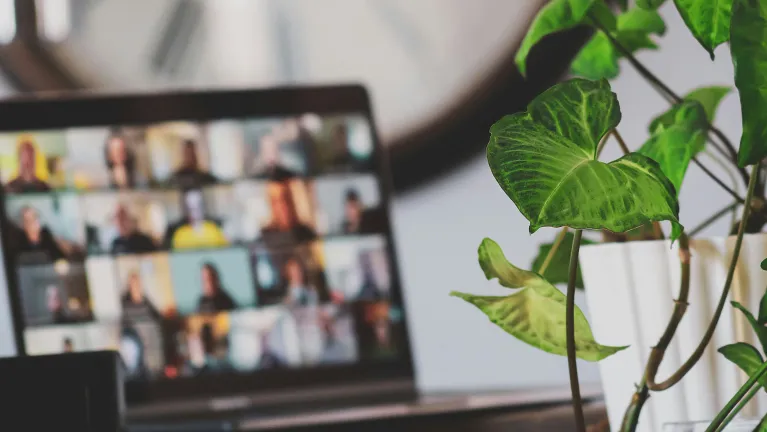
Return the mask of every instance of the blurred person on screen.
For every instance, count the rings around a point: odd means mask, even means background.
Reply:
[[[127,188],[131,188],[135,186],[135,156],[128,146],[126,138],[119,130],[112,130],[105,144],[105,160],[109,175],[109,179],[110,187],[120,189]]]
[[[66,336],[63,340],[62,352],[66,353],[70,353],[74,352],[74,347],[72,339]]]
[[[220,372],[227,368],[225,360],[221,359],[218,353],[219,349],[212,325],[206,322],[202,326],[200,330],[200,337],[204,354],[204,362],[199,372],[203,373]]]
[[[276,233],[288,233],[292,235],[296,241],[301,241],[310,240],[316,238],[316,234],[314,230],[300,221],[296,210],[294,198],[288,183],[284,182],[270,182],[267,188],[272,215],[270,222],[262,228],[262,234],[265,236]]]
[[[200,168],[199,159],[197,153],[197,146],[195,141],[190,139],[185,139],[182,145],[182,161],[180,166],[172,175],[170,179],[170,183],[175,185],[184,187],[210,185],[218,181],[216,177]]]
[[[131,271],[128,277],[125,292],[121,300],[124,317],[135,320],[152,320],[157,321],[162,317],[158,311],[146,297],[142,282],[140,275],[137,271]]]
[[[46,289],[46,305],[53,324],[60,324],[72,322],[65,310],[60,288],[56,285],[49,285]]]
[[[215,221],[207,217],[205,213],[204,197],[201,190],[197,189],[192,189],[185,191],[182,195],[182,203],[184,218],[182,222],[174,227],[170,227],[170,242],[173,249],[180,249],[213,248],[227,246],[229,242],[222,229]]]
[[[123,328],[121,334],[121,338],[119,351],[124,363],[126,375],[129,380],[141,380],[146,379],[149,373],[145,358],[145,346],[137,330],[129,325]]]
[[[260,338],[262,353],[259,360],[258,367],[264,369],[273,369],[285,367],[287,363],[276,353],[275,353],[269,341],[270,337],[270,332],[266,331],[259,334]]]
[[[41,223],[38,211],[34,208],[30,206],[23,206],[18,214],[21,221],[21,231],[17,245],[19,253],[37,254],[41,254],[44,259],[50,261],[55,261],[64,258],[65,254],[64,249],[58,240],[54,237],[49,228]]]
[[[154,240],[149,236],[138,231],[136,226],[135,219],[129,212],[127,208],[124,204],[118,204],[115,213],[115,222],[117,227],[118,235],[112,242],[111,251],[114,254],[135,254],[152,252],[157,250]]]
[[[255,170],[258,175],[264,176],[271,180],[280,181],[295,177],[296,173],[287,168],[282,164],[280,152],[280,142],[277,137],[270,135],[264,135],[259,142],[259,156],[257,160]]]
[[[17,147],[17,157],[18,175],[6,184],[6,191],[10,193],[23,193],[46,192],[51,190],[50,186],[44,181],[37,177],[36,169],[38,156],[36,146],[30,137],[22,137],[19,141]]]
[[[202,293],[198,302],[198,312],[203,313],[212,313],[222,311],[226,311],[234,309],[236,305],[234,301],[226,291],[222,285],[219,272],[213,264],[208,262],[203,264],[200,272]]]
[[[317,289],[309,283],[306,270],[300,261],[294,258],[290,258],[285,263],[283,267],[283,277],[285,285],[285,304],[292,306],[310,306],[319,304],[319,297]]]
[[[374,265],[372,257],[369,252],[361,252],[358,256],[358,260],[362,277],[360,290],[357,298],[360,300],[380,300],[381,294],[375,276]]]

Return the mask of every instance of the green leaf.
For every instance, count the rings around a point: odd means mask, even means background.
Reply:
[[[658,47],[656,43],[650,38],[649,34],[643,31],[630,31],[620,31],[614,35],[616,39],[623,46],[632,53],[636,52],[642,49],[657,49]]]
[[[767,2],[755,0],[734,0],[732,15],[730,47],[735,68],[735,82],[740,94],[743,128],[737,163],[742,167],[755,163],[767,156],[767,88]]]
[[[712,123],[715,117],[716,112],[721,101],[725,96],[731,92],[732,88],[727,86],[710,86],[696,89],[687,94],[683,99],[686,100],[694,100],[699,102],[703,107],[707,115],[708,122]]]
[[[569,262],[574,238],[574,234],[568,231],[553,256],[545,272],[545,279],[554,284],[567,283],[569,279]],[[532,264],[532,271],[539,273],[539,270],[553,246],[553,243],[539,245],[539,250],[537,255]],[[584,289],[581,272],[579,267],[577,271],[576,282],[576,288]],[[595,244],[594,242],[587,239],[581,239],[581,245]]]
[[[666,31],[666,25],[659,13],[655,10],[649,10],[638,8],[634,8],[618,16],[617,21],[617,27],[618,31],[640,31],[646,34],[651,34],[664,35]]]
[[[746,343],[740,342],[724,346],[717,350],[729,360],[735,364],[750,376],[756,372],[763,362],[761,355],[757,349]],[[767,389],[767,376],[762,376],[759,381],[760,384]]]
[[[574,79],[554,86],[532,101],[525,112],[505,117],[492,126],[487,155],[490,168],[498,183],[530,223],[531,234],[543,226],[557,227],[567,226],[577,229],[605,229],[615,232],[624,232],[648,222],[666,220],[673,222],[672,240],[682,231],[678,221],[678,205],[675,188],[653,160],[637,153],[632,153],[610,163],[604,163],[596,159],[596,149],[601,138],[619,123],[621,115],[616,95],[610,89],[609,83],[604,80],[597,82],[580,79]]]
[[[479,262],[488,279],[498,278],[501,285],[512,288],[523,288],[519,291],[506,297],[492,296],[480,296],[458,292],[451,292],[452,296],[461,298],[475,306],[488,316],[489,320],[518,339],[544,351],[562,356],[566,355],[565,311],[566,296],[552,285],[536,273],[519,269],[507,261],[498,245],[490,239],[484,239],[479,249]],[[600,345],[594,339],[589,324],[581,310],[576,305],[574,325],[577,357],[589,361],[598,361],[626,348]]]
[[[728,41],[730,37],[730,23],[732,11],[733,0],[674,0],[677,8],[685,23],[694,36],[699,42],[709,53],[712,59],[714,59],[714,51],[716,47],[723,43]]]
[[[735,301],[731,301],[731,305],[742,312],[745,316],[758,338],[764,352],[767,352],[767,328],[757,322],[752,313],[739,303]]]
[[[667,0],[637,0],[636,3],[639,8],[646,9],[656,9],[662,5]]]
[[[765,414],[763,418],[762,418],[757,426],[754,430],[753,432],[767,432],[767,414]]]
[[[530,51],[533,47],[545,37],[553,33],[569,29],[583,23],[586,17],[588,12],[595,0],[553,0],[541,9],[534,19],[515,57],[515,61],[521,74],[526,76],[526,61]]]
[[[766,259],[762,261],[760,265],[762,269],[763,270],[767,270],[767,259]]]
[[[665,175],[670,179],[678,195],[688,167],[693,157],[704,148],[706,139],[706,114],[699,102],[689,101],[679,105],[672,120],[674,122],[667,126],[661,123],[656,128],[655,134],[640,148],[638,152],[656,161]]]
[[[611,42],[604,33],[598,31],[591,39],[580,51],[571,64],[571,72],[575,75],[595,80],[604,78],[609,79],[617,77],[619,72],[618,59],[618,54]]]
[[[757,323],[761,326],[767,325],[767,292],[766,290],[760,301]],[[764,268],[765,261],[762,262],[762,267]],[[764,351],[767,352],[767,350]]]

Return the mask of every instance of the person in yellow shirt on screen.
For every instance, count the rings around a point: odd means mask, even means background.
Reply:
[[[37,167],[39,156],[37,146],[30,136],[22,136],[17,143],[17,158],[18,174],[6,184],[6,191],[12,193],[48,192],[51,189],[48,183],[38,177]]]
[[[219,225],[205,216],[205,212],[202,191],[198,189],[191,189],[183,192],[182,202],[185,218],[183,223],[175,229],[171,236],[171,246],[175,249],[192,249],[213,248],[227,246],[229,242]]]

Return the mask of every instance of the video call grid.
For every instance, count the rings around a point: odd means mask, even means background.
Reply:
[[[317,204],[316,193],[325,177],[339,183],[351,178],[353,184],[357,183],[349,173],[359,173],[365,171],[355,170],[355,166],[366,166],[371,169],[370,160],[363,160],[358,163],[349,161],[364,154],[365,144],[351,144],[348,131],[336,126],[344,124],[335,119],[336,128],[329,135],[336,140],[345,139],[349,154],[333,154],[330,160],[336,165],[326,166],[326,170],[316,170],[317,164],[300,163],[293,153],[291,163],[291,151],[284,152],[280,149],[296,148],[296,141],[303,144],[305,163],[314,148],[305,144],[313,139],[300,135],[311,128],[311,120],[318,120],[310,117],[303,119],[297,136],[292,136],[286,121],[272,125],[268,132],[261,134],[259,150],[262,161],[267,160],[267,164],[261,164],[260,175],[256,172],[249,173],[260,182],[254,184],[252,180],[220,180],[205,171],[198,155],[199,142],[212,142],[209,136],[196,139],[189,138],[190,130],[218,130],[219,135],[227,129],[231,138],[233,129],[231,123],[225,123],[229,128],[206,128],[187,123],[174,123],[170,129],[186,129],[187,136],[179,139],[179,134],[169,134],[174,142],[172,146],[181,152],[175,172],[164,181],[157,181],[161,176],[154,177],[145,168],[144,173],[144,186],[150,185],[146,190],[135,191],[140,184],[141,175],[137,175],[137,162],[140,151],[130,150],[131,141],[133,146],[142,146],[127,138],[129,133],[119,129],[111,129],[103,146],[110,190],[117,190],[123,200],[119,200],[114,212],[118,235],[113,239],[110,254],[118,257],[113,259],[97,259],[100,254],[108,253],[93,239],[97,237],[97,229],[89,225],[87,234],[89,247],[82,251],[84,263],[79,265],[80,260],[66,255],[62,252],[54,254],[63,256],[34,257],[31,261],[57,261],[46,269],[55,277],[61,274],[63,265],[68,267],[66,273],[70,279],[82,278],[82,283],[72,285],[86,287],[85,292],[74,296],[68,293],[67,303],[91,304],[91,308],[75,307],[70,309],[87,310],[80,316],[59,317],[58,323],[73,322],[85,322],[98,320],[98,308],[92,306],[92,297],[87,279],[92,275],[101,275],[100,282],[110,279],[118,279],[118,273],[126,280],[126,288],[119,294],[123,301],[122,320],[135,321],[136,325],[131,326],[131,330],[136,332],[140,339],[155,341],[157,346],[146,351],[156,354],[163,350],[168,355],[168,339],[179,334],[180,330],[173,331],[166,328],[172,321],[179,321],[169,317],[180,317],[183,326],[188,327],[193,320],[201,317],[206,318],[225,316],[226,311],[243,311],[255,307],[258,303],[255,295],[240,295],[236,301],[229,295],[215,286],[220,285],[220,272],[209,256],[222,256],[222,254],[236,254],[227,257],[224,262],[238,262],[234,255],[239,256],[239,264],[234,268],[254,270],[250,278],[255,281],[256,295],[263,284],[258,282],[257,271],[264,256],[286,254],[295,256],[297,251],[308,250],[308,256],[323,243],[332,243],[334,238],[343,239],[346,233],[357,237],[368,232],[382,232],[381,227],[363,229],[365,217],[344,221],[339,231],[334,233],[326,231],[320,235],[299,222],[296,209],[298,203],[294,200],[288,205],[284,204],[291,199],[280,199],[284,195],[303,191],[306,205],[310,207]],[[135,258],[140,261],[151,263],[156,260],[159,267],[175,267],[163,264],[163,261],[177,260],[195,254],[208,255],[208,260],[201,263],[200,280],[202,295],[196,310],[186,308],[187,314],[179,314],[178,308],[167,315],[163,315],[157,311],[152,302],[129,304],[133,292],[141,289],[131,287],[140,286],[140,271],[125,274],[117,269],[120,265],[110,262]],[[284,225],[284,229],[274,229],[274,236],[263,235],[270,232],[268,227],[261,227],[261,235],[250,239],[238,238],[230,234],[229,238],[217,227],[217,223],[206,218],[209,209],[202,203],[208,191],[218,191],[223,187],[235,188],[243,183],[253,186],[264,185],[268,190],[272,215],[279,214],[290,216],[281,218],[293,222]],[[35,134],[16,134],[15,156],[17,167],[2,172],[16,172],[15,176],[4,178],[7,193],[6,204],[8,216],[12,216],[13,210],[17,210],[19,229],[22,239],[30,226],[39,225],[36,242],[28,241],[38,246],[48,242],[48,247],[58,243],[49,230],[42,236],[43,227],[33,206],[27,204],[17,205],[18,201],[25,202],[40,196],[40,192],[53,189],[45,180],[54,178],[53,174],[63,174],[57,171],[57,163],[62,160],[55,158],[46,158],[44,167],[48,169],[47,173],[43,170],[44,175],[38,176],[40,165],[39,155],[43,153],[35,140]],[[168,225],[163,239],[152,239],[136,228],[136,218],[126,210],[132,206],[125,205],[125,189],[131,189],[138,199],[145,199],[153,194],[164,195],[167,203],[180,203],[187,206],[182,212],[186,221],[199,217],[199,227],[204,234],[205,242],[185,240],[183,234],[186,227],[182,224],[177,226]],[[299,295],[291,295],[290,299],[304,299],[293,304],[285,301],[289,294],[277,295],[276,302],[274,293],[264,289],[266,300],[261,306],[284,303],[293,310],[294,316],[306,304],[312,304],[307,310],[325,304],[335,306],[339,304],[348,306],[349,301],[364,301],[374,308],[379,306],[361,294],[357,299],[333,298],[327,288],[324,271],[324,263],[314,263],[313,276],[307,276],[306,262],[301,262],[294,257],[285,259],[284,268],[287,275],[293,274],[300,279],[301,273],[305,277],[315,277],[314,292],[316,299],[307,301]],[[102,188],[92,186],[98,182],[89,183],[82,175],[66,175],[72,173],[64,173],[63,178],[77,191],[75,200],[86,200],[103,192]],[[352,204],[362,204],[359,194],[353,188],[347,187],[345,199],[347,217],[356,214],[367,216],[368,222],[375,219],[375,214],[362,206],[355,211]],[[27,262],[19,268],[22,299],[25,293],[25,269],[32,269],[38,276],[47,273]],[[156,127],[147,127],[143,135],[145,147],[152,147],[147,142],[157,143],[159,139],[152,135]],[[47,285],[44,297],[46,307],[61,301],[50,289],[51,285]],[[208,340],[216,339],[215,325],[208,322],[208,326],[200,326],[201,332],[209,335]],[[160,321],[159,328],[152,330],[145,326],[143,335],[137,330],[150,321]],[[104,207],[99,205],[89,206],[81,202],[70,203],[70,208],[85,209]],[[181,283],[177,278],[158,284],[167,288],[168,283],[175,290]],[[64,338],[61,349],[65,350],[74,349],[72,338]],[[42,196],[68,196],[71,202],[72,192],[64,192],[54,191]],[[41,299],[27,299],[25,304],[41,304]],[[18,262],[23,263],[28,251],[21,251]],[[372,187],[367,188],[377,193],[378,186],[373,176]],[[107,322],[117,317],[107,315],[97,322]],[[32,324],[28,322],[27,338],[29,343],[29,333],[35,331]],[[155,221],[162,220],[162,212],[154,211]],[[76,243],[68,244],[70,255],[76,248]],[[163,249],[173,251],[168,257],[163,257]],[[385,261],[385,243],[380,249],[381,255]],[[160,317],[153,320],[141,320],[147,316]],[[373,297],[384,298],[386,293],[377,293]],[[338,149],[343,147],[331,143],[330,148]],[[105,271],[96,269],[97,266],[113,269]],[[150,336],[151,332],[164,333],[156,337]],[[322,286],[324,295],[320,297],[318,286]],[[372,160],[372,151],[367,151],[367,158]],[[169,376],[174,373],[166,368],[165,375]],[[45,285],[38,282],[28,282],[35,286]],[[354,148],[356,148],[355,156],[348,158]],[[3,161],[3,168],[7,168],[7,157]],[[245,247],[231,247],[230,244],[239,244]],[[377,197],[373,201],[373,208],[378,204]],[[151,259],[141,254],[152,253]],[[208,161],[212,158],[212,154],[207,154]],[[292,170],[284,166],[291,166],[297,169]],[[379,237],[385,242],[385,236],[372,236]],[[175,293],[164,296],[173,298]],[[306,328],[318,328],[317,324]],[[388,273],[389,269],[384,267],[384,273]],[[383,262],[383,266],[388,268],[388,263]],[[43,297],[42,293],[37,293],[37,297]],[[213,252],[207,248],[217,248]],[[29,308],[25,306],[25,312],[29,312]],[[189,273],[176,271],[177,274]],[[126,333],[123,329],[123,341]],[[148,184],[145,179],[152,179]],[[87,267],[94,267],[85,272]],[[109,272],[114,277],[108,278]],[[162,170],[153,169],[155,173]],[[339,176],[338,172],[347,174]],[[368,129],[368,140],[371,140]],[[131,313],[137,316],[130,318]],[[152,214],[151,209],[146,213]],[[314,130],[318,130],[315,123]]]

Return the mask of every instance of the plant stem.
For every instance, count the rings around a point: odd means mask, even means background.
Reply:
[[[741,404],[734,408],[739,402],[746,394],[758,381],[767,371],[767,362],[761,363],[761,365],[747,381],[728,402],[722,410],[717,415],[706,430],[706,432],[714,432],[721,429],[719,429],[724,420],[730,413],[734,409],[735,414],[746,404]]]
[[[563,227],[560,231],[553,244],[544,261],[538,271],[539,275],[543,277],[547,268],[550,264],[554,256],[561,245],[568,231],[568,227]]]
[[[693,157],[692,160],[698,167],[723,189],[731,195],[732,197],[740,202],[743,202],[743,198],[740,197],[737,193],[714,174],[697,159],[697,157]]]
[[[740,402],[735,408],[724,420],[719,427],[718,431],[723,431],[725,428],[745,406],[760,391],[762,387],[761,385],[755,385],[750,391]]]
[[[704,352],[713,335],[729,295],[742,244],[746,224],[742,222],[739,226],[733,253],[724,287],[714,315],[701,341],[693,353],[683,365],[665,381],[658,383],[655,380],[657,372],[666,350],[661,350],[656,347],[652,349],[646,370],[647,385],[650,390],[661,391],[668,389],[682,379],[697,362]],[[742,221],[748,220],[751,207],[751,203],[757,183],[758,173],[761,168],[761,161],[754,166],[749,181],[749,185],[743,208]],[[669,335],[673,337],[673,332]]]
[[[575,306],[574,302],[575,292],[575,284],[577,275],[579,250],[582,234],[582,230],[579,229],[575,231],[570,258],[569,273],[566,302],[566,342],[568,366],[573,408],[576,422],[576,428],[577,432],[586,432],[586,427],[580,392],[576,359],[575,333],[574,324],[574,314]]]
[[[713,223],[730,212],[737,207],[740,203],[736,201],[726,207],[722,209],[704,221],[699,225],[690,231],[688,235],[691,237],[693,237]]]
[[[621,135],[618,131],[616,127],[612,131],[612,132],[618,142],[619,145],[624,154],[629,154],[630,152],[629,148],[627,146],[625,141]]]
[[[624,46],[615,38],[593,14],[590,14],[590,18],[595,24],[606,36],[610,40],[612,44],[632,65],[644,78],[652,84],[653,88],[660,91],[662,95],[666,95],[672,99],[674,103],[679,103],[684,100],[664,83],[654,74],[648,69]],[[731,162],[737,167],[737,153],[734,146],[721,131],[712,124],[708,123],[709,130],[720,140],[727,150]],[[738,166],[738,169],[745,183],[748,182],[749,176],[744,168]]]
[[[661,352],[665,352],[674,336],[675,332],[685,313],[688,305],[690,282],[690,263],[689,240],[686,234],[683,232],[679,239],[679,247],[680,269],[681,276],[679,294],[675,302],[673,311],[665,330],[655,347],[653,347],[653,351],[657,350]],[[645,371],[645,373],[625,413],[621,428],[621,431],[625,432],[634,431],[637,426],[642,407],[649,396],[649,388],[647,384],[647,371],[650,367],[649,361]]]

